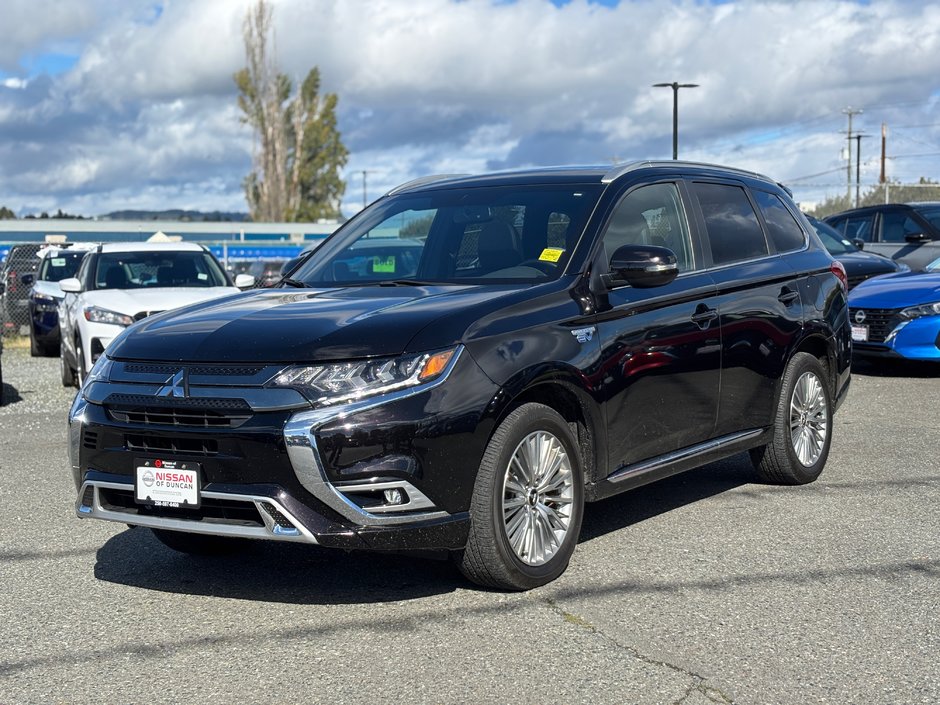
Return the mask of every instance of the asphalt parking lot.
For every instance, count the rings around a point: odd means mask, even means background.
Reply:
[[[566,574],[549,586],[520,595],[489,592],[469,586],[448,563],[398,556],[342,553],[311,547],[267,543],[238,558],[198,559],[172,553],[145,530],[75,518],[73,485],[66,466],[65,417],[73,393],[60,387],[56,359],[31,359],[25,349],[3,350],[4,406],[0,408],[0,650],[0,703],[356,702],[673,703],[935,703],[940,701],[940,369],[916,367],[858,368],[848,400],[837,417],[830,463],[817,484],[795,488],[757,484],[744,455],[588,507],[578,549]]]

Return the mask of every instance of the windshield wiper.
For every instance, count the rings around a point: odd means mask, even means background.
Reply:
[[[278,284],[285,284],[288,286],[298,288],[309,288],[309,285],[301,281],[296,280],[288,277],[284,277],[279,280]]]

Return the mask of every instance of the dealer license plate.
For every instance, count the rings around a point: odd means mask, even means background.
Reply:
[[[200,470],[199,463],[157,459],[138,459],[136,463],[135,486],[135,499],[137,503],[172,508],[198,508],[200,504]]]
[[[856,342],[867,342],[869,339],[869,329],[867,325],[859,325],[853,324],[851,327],[852,340]]]

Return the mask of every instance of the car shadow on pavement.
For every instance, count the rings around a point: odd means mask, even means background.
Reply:
[[[192,556],[176,552],[164,546],[145,528],[129,528],[110,539],[98,550],[94,572],[96,578],[113,583],[165,592],[295,604],[351,604],[401,601],[448,593],[468,585],[450,561],[387,553],[350,552],[307,545],[272,542],[251,542],[245,551],[234,555],[214,557]]]
[[[0,406],[8,406],[23,401],[23,399],[17,388],[4,382],[5,383],[0,384]]]
[[[579,543],[583,543],[695,502],[706,499],[747,484],[761,483],[746,452],[730,458],[670,477],[586,506]]]
[[[910,378],[940,378],[940,361],[936,363],[895,359],[881,359],[873,360],[854,358],[852,364],[852,373],[864,376],[895,378],[899,377]]]

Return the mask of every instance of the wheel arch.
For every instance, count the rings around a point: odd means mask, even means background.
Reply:
[[[606,426],[598,403],[580,383],[580,377],[575,369],[564,366],[543,365],[517,374],[501,387],[490,404],[491,416],[494,422],[491,435],[499,425],[513,410],[526,403],[540,403],[558,412],[572,428],[578,443],[585,484],[589,484],[606,475],[607,439]]]

